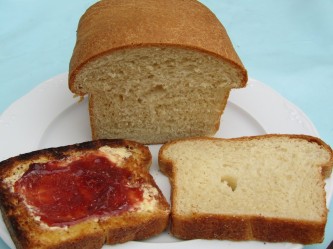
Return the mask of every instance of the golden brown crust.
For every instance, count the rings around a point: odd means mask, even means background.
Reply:
[[[307,244],[319,243],[323,241],[323,237],[325,230],[325,222],[318,223],[314,222],[301,222],[298,220],[288,220],[282,219],[251,216],[235,216],[211,215],[208,214],[204,215],[194,215],[190,217],[181,217],[183,216],[172,215],[172,226],[171,231],[174,236],[183,239],[196,239],[200,238],[209,239],[217,239],[238,241],[249,240],[255,240],[271,242],[287,242]]]
[[[94,116],[92,113],[93,113],[94,107],[94,99],[93,95],[90,95],[89,100],[89,105],[88,110],[89,112],[90,124],[92,139],[94,140],[98,139],[96,134],[95,134],[97,130],[97,127],[95,127]]]
[[[206,7],[198,1],[194,0],[155,0],[141,1],[129,0],[125,1],[111,0],[102,0],[91,6],[81,18],[78,26],[76,43],[71,60],[69,70],[69,88],[77,94],[84,95],[84,92],[79,92],[74,86],[75,76],[82,66],[92,60],[116,50],[130,48],[146,46],[172,46],[195,50],[210,54],[222,60],[228,61],[236,67],[238,67],[243,77],[240,87],[246,86],[247,78],[247,73],[243,65],[235,51],[225,29],[213,13]]]
[[[143,240],[151,237],[159,233],[167,227],[169,221],[169,217],[164,214],[166,213],[158,213],[160,214],[146,215],[141,217],[137,215],[128,215],[125,219],[120,222],[122,223],[126,223],[130,225],[124,226],[121,225],[116,228],[107,230],[107,234],[106,241],[107,244],[113,244],[120,243],[128,241],[137,240]],[[106,222],[106,227],[108,227],[108,222]]]
[[[251,224],[253,236],[255,239],[260,240],[274,242],[279,242],[288,241],[294,243],[307,244],[320,243],[323,241],[325,232],[326,218],[321,222],[308,222],[293,220],[285,220],[279,219],[259,217],[253,217],[251,220]]]
[[[323,241],[328,210],[326,209],[320,222],[310,222],[297,220],[278,218],[271,218],[256,216],[242,216],[215,214],[202,214],[180,215],[176,213],[174,205],[177,191],[174,181],[176,173],[173,166],[173,161],[166,158],[163,154],[168,147],[180,141],[203,140],[231,140],[244,141],[274,137],[285,137],[299,139],[304,139],[310,142],[316,143],[328,151],[331,156],[328,162],[324,165],[320,165],[322,169],[323,195],[325,195],[324,184],[324,179],[330,176],[333,164],[333,152],[330,146],[319,138],[306,135],[282,134],[268,134],[266,135],[254,136],[224,139],[225,138],[197,137],[174,140],[163,145],[160,149],[158,156],[158,161],[161,172],[168,176],[171,186],[171,233],[176,237],[183,239],[218,239],[239,241],[248,240],[255,240],[271,242],[289,242],[307,244],[319,243]],[[326,207],[325,198],[324,196],[322,206]]]
[[[145,146],[138,143],[126,140],[110,140],[104,139],[77,144],[31,152],[8,159],[0,163],[0,205],[2,216],[15,245],[18,248],[57,248],[61,249],[84,248],[101,248],[104,243],[121,243],[126,241],[130,238],[137,239],[143,239],[162,232],[167,226],[169,214],[169,205],[148,171],[151,163],[151,155],[149,149]],[[104,145],[111,147],[126,147],[133,151],[133,156],[128,159],[124,167],[130,168],[143,178],[145,182],[156,188],[158,192],[158,204],[156,210],[149,212],[134,212],[124,213],[118,216],[104,217],[97,221],[94,219],[88,219],[73,225],[67,229],[55,229],[51,230],[44,227],[33,217],[19,195],[14,192],[10,191],[9,186],[4,180],[16,171],[21,163],[32,162],[42,157],[52,160],[58,160],[63,159],[75,153],[81,153],[87,151],[93,151]],[[146,229],[138,232],[143,225]],[[155,227],[148,227],[153,224]],[[119,233],[120,230],[125,232]],[[113,234],[117,235],[115,238]]]
[[[220,104],[219,111],[220,109],[219,117],[222,117],[222,115],[224,111],[227,104],[227,101],[229,97],[230,93],[231,90],[227,90],[226,89],[224,98],[221,102],[221,106]],[[212,133],[211,136],[214,136],[219,129],[220,128],[220,124],[221,118],[219,118],[215,124],[215,125],[214,129],[215,128]]]

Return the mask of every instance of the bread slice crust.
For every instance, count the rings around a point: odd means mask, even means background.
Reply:
[[[270,242],[286,242],[304,244],[308,244],[319,243],[323,241],[323,235],[325,232],[325,228],[326,222],[301,222],[298,220],[285,220],[255,216],[234,216],[210,214],[194,215],[187,217],[179,216],[171,214],[171,218],[172,222],[171,233],[176,237],[186,240],[192,239],[227,240],[237,241],[254,240]]]
[[[122,243],[131,240],[142,240],[158,234],[165,230],[168,224],[169,216],[169,205],[152,177],[149,173],[149,169],[151,162],[151,155],[148,147],[135,142],[124,140],[98,140],[54,148],[45,149],[24,154],[10,158],[0,163],[0,205],[2,216],[13,241],[17,248],[59,248],[63,249],[80,248],[101,248],[105,243],[110,244]],[[126,211],[118,215],[88,218],[63,228],[46,226],[36,219],[22,200],[22,197],[12,191],[6,179],[16,173],[21,172],[20,165],[42,160],[47,161],[62,160],[74,155],[80,155],[84,153],[93,153],[103,146],[107,146],[112,149],[117,148],[125,148],[133,153],[125,162],[124,167],[131,170],[144,179],[144,183],[153,187],[159,192],[155,194],[156,204],[153,210],[145,211]]]
[[[159,152],[159,166],[162,172],[169,177],[171,185],[171,204],[172,208],[171,215],[171,233],[175,236],[182,239],[214,239],[239,241],[248,240],[255,240],[271,242],[288,242],[306,244],[320,243],[323,240],[327,218],[327,211],[325,199],[324,179],[329,177],[332,171],[333,159],[333,152],[329,145],[328,145],[320,139],[312,136],[300,135],[270,134],[271,135],[255,136],[228,139],[200,137],[176,140],[168,143],[162,146]],[[263,214],[252,215],[246,214],[228,214],[213,212],[201,212],[194,209],[187,212],[180,212],[179,204],[178,200],[184,197],[179,194],[180,182],[176,179],[179,169],[183,165],[178,161],[172,155],[167,153],[169,148],[178,143],[186,142],[209,141],[242,141],[274,139],[275,138],[301,139],[308,142],[317,144],[331,156],[322,164],[318,165],[318,171],[317,176],[320,182],[322,199],[321,206],[323,210],[319,219],[315,220],[302,219],[267,216]],[[192,182],[198,181],[198,178],[191,177]],[[202,147],[203,152],[207,150],[207,147]]]

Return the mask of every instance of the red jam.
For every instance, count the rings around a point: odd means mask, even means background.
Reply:
[[[143,200],[143,192],[138,185],[131,183],[132,175],[130,171],[123,168],[118,167],[106,157],[96,154],[88,154],[64,166],[58,166],[62,163],[58,161],[53,161],[46,163],[33,163],[20,179],[15,184],[15,191],[26,197],[26,203],[33,207],[34,215],[39,216],[41,220],[50,226],[59,226],[61,227],[69,225],[92,216],[117,215],[131,208],[136,203]]]

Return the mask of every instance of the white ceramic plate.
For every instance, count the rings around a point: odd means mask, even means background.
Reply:
[[[80,103],[67,88],[67,74],[62,74],[42,83],[26,95],[11,105],[0,117],[0,161],[16,155],[44,148],[66,145],[90,140],[91,137],[87,107],[87,98]],[[226,108],[221,121],[221,126],[216,136],[228,138],[249,135],[257,135],[269,133],[281,133],[304,134],[319,136],[314,126],[301,110],[285,99],[270,88],[254,79],[250,79],[246,88],[232,91]],[[297,244],[281,243],[246,242],[214,241],[201,240],[181,241],[174,238],[166,232],[156,237],[142,242],[130,242],[114,246],[106,246],[102,248],[129,248],[133,245],[137,248],[173,248],[177,249],[192,248],[201,248],[205,247],[214,248],[299,248],[303,247]],[[151,173],[167,198],[170,196],[170,186],[167,178],[158,171],[157,156],[160,145],[150,146],[153,157],[153,163],[151,169]],[[14,245],[4,224],[0,217],[0,236],[9,247],[14,248]],[[332,179],[328,179],[326,183],[327,199],[329,204],[333,190]]]

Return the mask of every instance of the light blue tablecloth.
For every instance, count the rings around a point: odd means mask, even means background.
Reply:
[[[333,1],[327,0],[321,1],[285,0],[281,1],[269,0],[256,1],[212,0],[202,0],[202,2],[212,9],[225,26],[239,55],[247,69],[250,77],[260,80],[274,89],[302,109],[315,125],[321,136],[327,143],[333,146],[333,19]],[[33,0],[0,0],[0,113],[9,107],[11,103],[23,96],[41,82],[61,73],[68,71],[68,65],[75,41],[77,24],[80,17],[95,0],[59,0],[55,1]],[[333,238],[333,213],[330,212],[326,230],[325,241],[319,245],[310,246],[305,248],[325,248]],[[0,239],[0,248],[7,248],[5,244]]]

